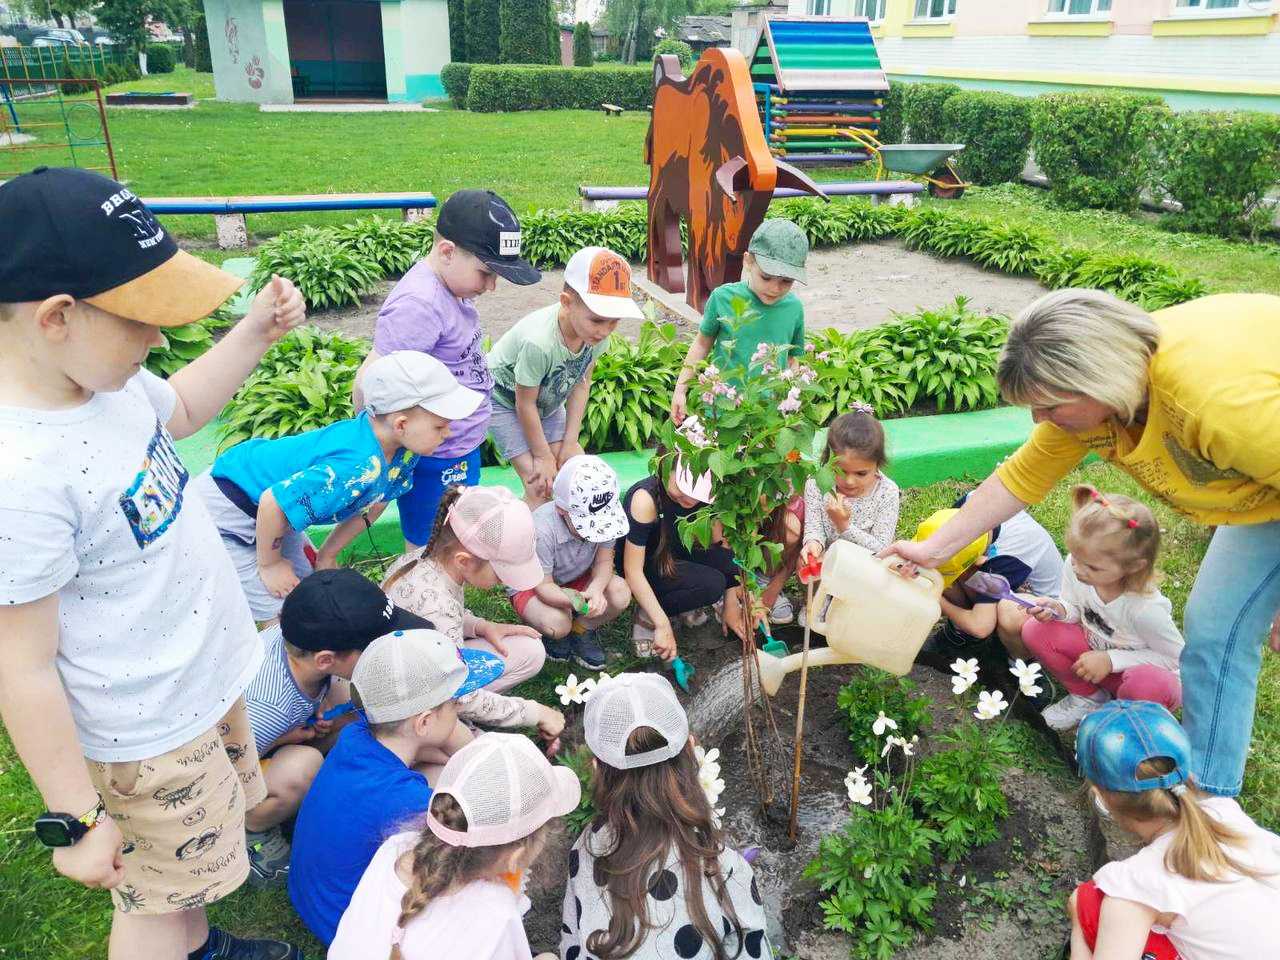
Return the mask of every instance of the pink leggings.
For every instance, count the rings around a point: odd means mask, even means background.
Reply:
[[[1177,709],[1181,703],[1181,686],[1178,676],[1165,668],[1148,664],[1139,665],[1113,673],[1096,685],[1077,677],[1072,668],[1080,655],[1091,650],[1081,624],[1039,621],[1029,618],[1022,629],[1022,639],[1048,672],[1072,694],[1089,697],[1101,688],[1117,699],[1150,701],[1162,704],[1169,710]]]
[[[509,635],[502,641],[507,650],[503,675],[486,688],[490,692],[501,693],[538,674],[544,665],[546,653],[540,638],[517,635]],[[498,654],[493,646],[483,639],[469,638],[462,644],[467,648]]]

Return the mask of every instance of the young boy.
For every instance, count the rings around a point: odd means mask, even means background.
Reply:
[[[535,548],[546,579],[532,590],[512,592],[512,605],[523,620],[542,633],[548,659],[563,661],[573,659],[586,669],[601,670],[607,659],[598,639],[597,628],[617,618],[630,605],[631,593],[626,581],[614,572],[615,541],[626,535],[630,526],[619,499],[618,475],[599,457],[582,454],[570,458],[556,475],[553,486],[554,500],[534,510]]]
[[[757,348],[762,344],[789,345],[788,357],[792,363],[803,353],[805,332],[803,306],[791,289],[796,281],[806,283],[807,236],[796,224],[786,219],[772,218],[764,221],[753,235],[743,259],[744,280],[719,286],[708,298],[699,332],[692,342],[677,381],[672,401],[672,417],[678,426],[688,413],[687,397],[688,383],[695,375],[698,364],[714,351],[713,363],[723,369],[739,366],[749,367]],[[748,317],[731,330],[728,324],[735,321],[734,301],[746,302]]]
[[[631,272],[626,259],[603,247],[587,247],[575,253],[566,266],[563,289],[557,302],[526,315],[501,337],[487,356],[494,383],[490,431],[500,454],[514,466],[523,483],[526,501],[532,509],[549,500],[556,472],[572,457],[583,452],[578,439],[590,390],[592,367],[620,319],[639,319],[644,316],[631,296]]]
[[[363,651],[353,671],[352,682],[363,714],[342,731],[304,798],[295,826],[288,889],[292,903],[307,927],[327,945],[332,941],[338,923],[362,875],[380,844],[396,826],[423,815],[433,794],[428,778],[471,737],[457,721],[456,699],[481,688],[501,675],[502,659],[487,652],[457,648],[447,637],[433,630],[395,631],[374,641]]]
[[[282,883],[288,871],[290,849],[278,826],[294,815],[322,763],[327,738],[338,718],[324,719],[323,713],[350,700],[347,683],[362,652],[374,639],[396,630],[432,628],[432,623],[391,603],[379,587],[352,569],[334,569],[315,572],[301,580],[282,605],[279,623],[261,632],[264,659],[244,698],[260,756],[268,796],[245,814],[251,884],[258,886]]]
[[[418,457],[432,453],[449,436],[450,422],[467,418],[483,403],[485,396],[460,385],[438,359],[413,351],[401,351],[378,358],[366,371],[364,381],[365,409],[354,418],[286,438],[245,440],[221,455],[196,483],[236,568],[255,620],[270,621],[278,617],[282,600],[312,568],[304,552],[306,529],[315,523],[337,524],[318,552],[317,568],[335,567],[339,552],[370,522],[377,518],[390,500],[401,497],[413,483]]]
[[[439,210],[431,253],[406,273],[385,301],[376,321],[373,351],[358,374],[355,389],[356,409],[362,409],[363,375],[378,356],[401,350],[416,350],[441,360],[460,383],[482,395],[482,402],[471,415],[453,424],[449,439],[416,465],[412,488],[397,505],[408,552],[426,544],[443,491],[453,484],[474,485],[479,483],[480,451],[488,428],[492,379],[482,351],[483,337],[473,299],[495,288],[497,276],[524,286],[538,281],[542,274],[521,258],[521,230],[519,221],[509,206],[492,191],[463,190],[453,193]]]
[[[208,927],[205,907],[235,891],[247,877],[243,811],[264,796],[258,758],[241,695],[257,670],[262,651],[232,565],[201,502],[186,491],[188,476],[173,442],[198,430],[222,408],[271,345],[305,317],[303,300],[289,282],[276,278],[256,296],[246,316],[207,353],[164,381],[141,368],[150,349],[163,344],[162,330],[206,317],[242,283],[182,251],[136,196],[116,182],[85,170],[41,168],[0,185],[0,223],[5,225],[5,251],[0,260],[0,595],[0,716],[49,810],[36,821],[37,838],[52,848],[55,869],[78,883],[111,890],[115,909],[108,951],[112,960],[300,959],[298,949],[276,941],[244,941]]]

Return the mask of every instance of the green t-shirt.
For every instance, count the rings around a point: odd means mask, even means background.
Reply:
[[[575,355],[565,346],[558,322],[559,302],[527,314],[502,336],[486,356],[494,381],[492,398],[496,404],[507,409],[515,409],[515,387],[539,387],[536,404],[539,416],[544,419],[560,407],[594,361],[606,348],[607,340],[594,348],[586,343]]]
[[[709,295],[699,333],[716,338],[711,361],[720,367],[747,366],[760,343],[764,342],[781,346],[789,343],[791,348],[787,356],[798,356],[803,353],[805,328],[802,302],[791,291],[773,305],[764,304],[751,290],[745,280],[719,286]],[[736,298],[746,301],[746,320],[736,321],[732,303]],[[724,341],[734,340],[732,351],[725,350]],[[729,331],[730,322],[739,322],[736,333]]]

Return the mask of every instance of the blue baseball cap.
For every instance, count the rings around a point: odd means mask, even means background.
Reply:
[[[1139,792],[1176,786],[1189,778],[1191,750],[1185,730],[1163,705],[1147,701],[1114,700],[1087,716],[1079,726],[1076,743],[1077,758],[1083,775],[1099,788],[1117,792]],[[1144,778],[1138,777],[1138,768],[1143,761],[1167,757],[1174,765],[1172,770],[1163,776]]]

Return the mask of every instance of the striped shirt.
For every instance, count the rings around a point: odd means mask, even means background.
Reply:
[[[303,725],[316,711],[328,690],[328,679],[315,698],[308,698],[299,688],[290,669],[280,626],[276,624],[260,632],[264,655],[256,676],[245,691],[244,697],[259,754],[264,755],[274,747],[277,740],[287,732]]]

